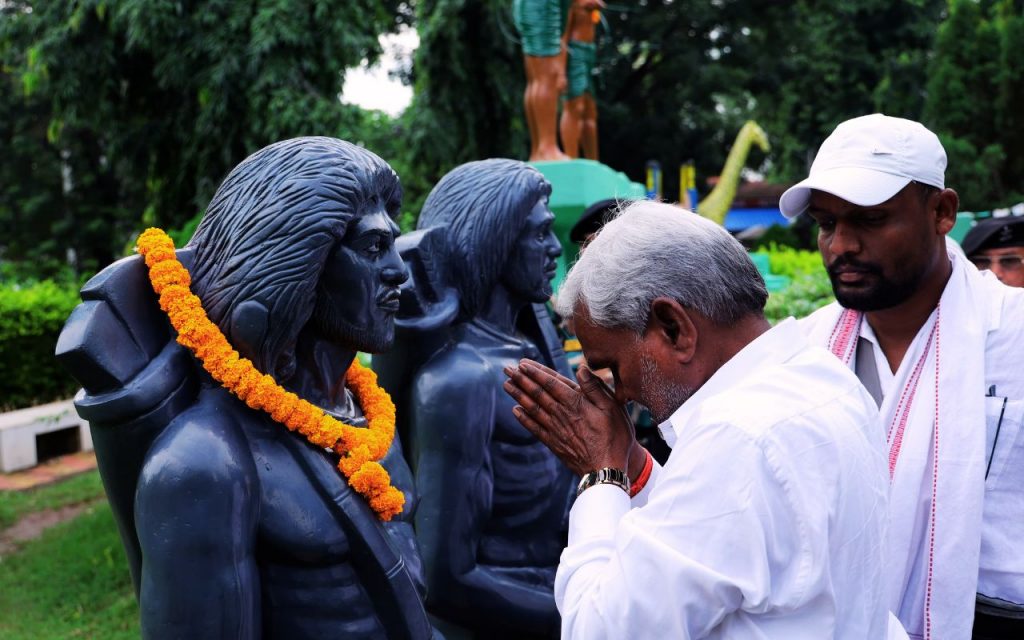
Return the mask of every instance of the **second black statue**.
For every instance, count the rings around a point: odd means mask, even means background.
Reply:
[[[421,499],[414,522],[425,562],[428,585],[428,610],[447,620],[490,637],[558,637],[559,619],[553,596],[554,575],[566,536],[568,511],[576,480],[552,453],[517,423],[512,413],[513,401],[502,390],[503,368],[529,357],[569,375],[568,366],[546,307],[561,247],[551,228],[554,217],[547,204],[552,187],[536,169],[516,160],[493,159],[464,164],[447,174],[429,194],[419,219],[419,230],[398,241],[412,274],[399,315],[395,350],[374,358],[374,367],[396,400],[399,426]]]

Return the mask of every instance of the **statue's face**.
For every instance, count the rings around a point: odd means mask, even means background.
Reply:
[[[399,287],[409,275],[394,243],[400,230],[380,204],[367,205],[367,211],[350,224],[344,237],[332,250],[326,262],[318,287],[318,294],[313,318],[316,328],[329,339],[350,348],[370,353],[380,353],[390,346],[394,338],[394,318],[399,306]]]
[[[513,248],[502,274],[502,283],[514,294],[533,302],[545,302],[552,294],[551,282],[555,275],[557,266],[556,259],[562,252],[561,246],[552,229],[554,216],[548,207],[546,198],[541,198],[532,209]]]

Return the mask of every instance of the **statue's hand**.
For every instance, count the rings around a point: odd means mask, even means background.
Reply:
[[[518,421],[542,442],[574,472],[580,475],[605,467],[611,467],[628,471],[628,461],[636,443],[634,428],[623,405],[618,403],[610,389],[587,367],[581,366],[578,375],[579,384],[534,361],[523,360],[517,368],[506,367],[504,371],[509,378],[504,384],[504,389],[519,404],[512,410]]]

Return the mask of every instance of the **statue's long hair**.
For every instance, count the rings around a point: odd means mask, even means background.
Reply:
[[[256,367],[283,382],[295,371],[294,349],[297,337],[313,313],[318,281],[331,250],[344,236],[349,224],[365,210],[368,199],[379,198],[392,219],[399,211],[402,193],[398,177],[388,164],[373,153],[345,141],[326,137],[302,137],[278,142],[253,154],[232,170],[217,191],[188,246],[193,249],[192,289],[201,299],[208,315],[231,340],[231,320],[234,310],[243,303],[257,302],[268,310],[265,338],[251,357]]]
[[[504,267],[530,212],[539,200],[549,198],[552,187],[538,170],[520,161],[505,159],[489,159],[460,165],[444,176],[428,195],[419,218],[417,228],[445,227],[449,281],[458,289],[460,298],[460,318],[467,319],[474,316],[484,303],[488,294],[499,281]]]

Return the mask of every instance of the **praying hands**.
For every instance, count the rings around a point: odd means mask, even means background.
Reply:
[[[646,461],[646,452],[636,441],[635,432],[623,405],[618,402],[606,384],[584,364],[577,373],[578,384],[539,363],[523,359],[516,368],[507,367],[503,370],[509,378],[504,384],[505,391],[519,404],[512,411],[518,421],[542,442],[574,472],[581,475],[606,467],[624,470],[627,476],[639,473]]]

